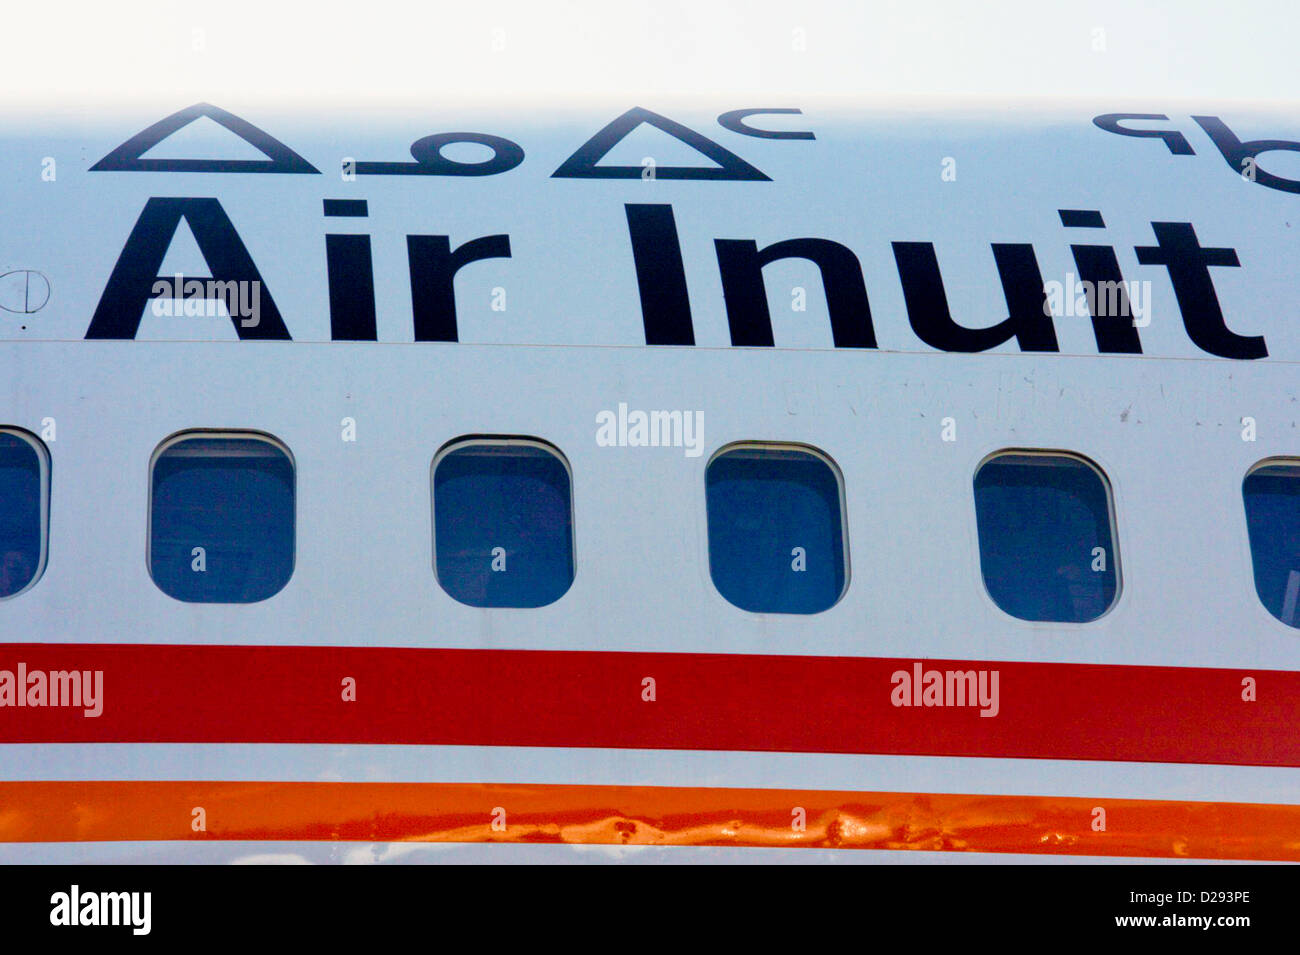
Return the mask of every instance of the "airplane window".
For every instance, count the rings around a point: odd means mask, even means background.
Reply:
[[[0,599],[17,595],[32,585],[43,572],[45,562],[47,505],[49,489],[48,455],[40,441],[33,436],[13,429],[0,429]]]
[[[474,607],[538,608],[558,600],[571,587],[575,573],[570,471],[557,449],[528,439],[469,439],[446,449],[435,459],[432,478],[433,490],[435,569],[440,585],[452,598]]]
[[[750,612],[812,614],[827,610],[839,600],[847,587],[847,546],[844,531],[842,482],[833,464],[818,452],[789,446],[737,445],[719,452],[706,468],[706,497],[710,572],[716,589],[731,603]]]
[[[1243,483],[1243,493],[1256,590],[1261,601],[1270,613],[1289,626],[1300,628],[1300,494],[1300,461],[1273,460],[1258,465],[1248,473]]]
[[[989,595],[1004,612],[1023,620],[1082,623],[1098,618],[1112,606],[1118,593],[1119,579],[1109,487],[1101,472],[1083,459],[1065,454],[1006,452],[988,459],[976,472],[974,486],[981,569]]]
[[[162,591],[181,601],[212,603],[250,603],[267,599],[281,590],[292,576],[295,556],[295,467],[286,449],[272,439],[247,433],[192,432],[164,444],[156,453],[152,468],[148,563],[152,577]]]

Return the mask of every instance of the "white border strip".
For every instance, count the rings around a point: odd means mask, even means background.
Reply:
[[[619,785],[1023,795],[1288,804],[1300,804],[1300,768],[993,758],[510,747],[300,744],[8,744],[0,745],[0,779],[7,781],[143,780],[408,782]]]

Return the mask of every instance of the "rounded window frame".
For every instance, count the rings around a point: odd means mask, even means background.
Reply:
[[[783,617],[813,618],[831,611],[840,605],[848,594],[852,581],[851,550],[847,496],[847,485],[839,465],[829,454],[816,446],[796,441],[775,441],[746,439],[728,443],[715,450],[705,462],[702,474],[704,489],[703,501],[704,515],[704,548],[709,584],[713,592],[731,608],[756,616],[779,615]],[[718,588],[713,572],[712,549],[708,531],[708,473],[714,462],[724,454],[746,450],[786,450],[810,454],[828,467],[837,484],[844,579],[841,590],[833,602],[823,609],[810,613],[801,613],[793,611],[753,611],[735,604]]]
[[[439,589],[443,594],[461,606],[480,611],[507,612],[523,612],[538,611],[554,606],[571,593],[578,579],[579,571],[576,488],[573,469],[567,457],[557,445],[539,437],[520,435],[473,434],[451,439],[440,446],[432,458],[428,471],[429,517],[430,566]],[[535,607],[486,607],[464,602],[449,591],[441,579],[437,561],[437,517],[435,495],[435,478],[438,465],[449,454],[462,449],[477,446],[508,447],[532,447],[546,452],[557,458],[565,470],[569,485],[569,531],[572,574],[565,589],[553,600]]]
[[[1099,623],[1115,612],[1120,605],[1125,593],[1124,571],[1120,543],[1118,515],[1114,487],[1105,469],[1090,457],[1082,453],[1066,449],[1014,447],[1003,447],[988,453],[979,460],[970,476],[971,518],[975,533],[974,561],[981,592],[988,603],[1001,615],[1020,624],[1038,627],[1089,627]],[[1115,594],[1103,613],[1089,620],[1083,621],[1033,620],[1015,616],[1003,608],[989,591],[981,557],[978,509],[975,505],[975,482],[981,470],[996,457],[1011,456],[1026,456],[1065,458],[1081,462],[1100,478],[1106,496],[1109,528],[1112,547],[1111,557],[1115,575]]]
[[[149,460],[147,474],[147,496],[144,558],[146,574],[155,588],[166,597],[179,603],[191,606],[251,606],[267,602],[280,595],[291,583],[297,570],[299,517],[298,468],[296,459],[288,445],[281,439],[267,432],[251,429],[214,429],[190,428],[173,434],[163,440],[155,449]],[[293,533],[290,570],[283,584],[273,593],[256,601],[187,601],[168,593],[155,579],[152,572],[152,549],[154,506],[154,473],[157,462],[166,451],[178,443],[192,439],[205,439],[224,440],[228,439],[259,440],[274,447],[286,456],[291,467],[293,503]]]
[[[1240,488],[1243,520],[1242,528],[1245,541],[1245,551],[1250,577],[1251,588],[1255,595],[1255,605],[1272,624],[1285,628],[1286,632],[1293,636],[1300,631],[1300,611],[1298,611],[1298,622],[1294,625],[1286,623],[1282,618],[1273,614],[1264,603],[1263,598],[1260,594],[1255,570],[1254,555],[1250,540],[1250,521],[1249,512],[1246,507],[1245,484],[1251,475],[1262,468],[1278,465],[1290,466],[1300,472],[1300,455],[1281,455],[1271,455],[1256,462],[1248,468],[1242,476]]]
[[[39,499],[40,519],[40,552],[37,566],[31,579],[20,589],[9,595],[0,597],[0,603],[18,598],[30,591],[41,581],[48,566],[50,550],[51,503],[52,491],[52,461],[47,445],[35,434],[19,426],[0,425],[0,433],[10,435],[24,442],[35,451],[39,467],[40,495]]]

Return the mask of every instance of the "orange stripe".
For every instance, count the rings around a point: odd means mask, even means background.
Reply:
[[[129,781],[0,782],[0,841],[32,842],[193,840],[398,841],[903,849],[1149,857],[1300,861],[1300,806],[1288,805],[1061,797],[620,786],[416,783]],[[191,829],[195,807],[205,810],[206,832]],[[1105,809],[1106,831],[1093,831],[1094,807]],[[493,828],[493,812],[503,809],[505,829]],[[798,808],[804,809],[805,829],[793,825]]]

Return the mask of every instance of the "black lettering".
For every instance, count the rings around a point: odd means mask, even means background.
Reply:
[[[1256,160],[1259,154],[1272,151],[1300,152],[1300,142],[1284,140],[1256,140],[1243,142],[1216,116],[1192,116],[1193,120],[1197,122],[1212,140],[1230,167],[1238,174],[1246,173],[1247,177],[1258,183],[1280,191],[1300,194],[1300,182],[1270,173],[1259,167]],[[1247,161],[1254,162],[1254,170],[1248,170]]]
[[[671,204],[627,204],[625,208],[638,282],[646,345],[694,345],[693,323],[682,255]]]
[[[363,199],[323,199],[323,214],[327,217],[340,217],[344,218],[355,217],[368,217],[368,201]]]
[[[407,240],[414,320],[414,337],[416,341],[454,342],[458,340],[454,279],[458,270],[471,262],[494,258],[510,258],[511,252],[508,234],[498,234],[474,239],[452,251],[449,236],[409,235]]]
[[[721,114],[717,121],[724,128],[738,134],[759,138],[783,140],[812,140],[816,138],[811,131],[780,131],[761,129],[750,126],[744,121],[749,117],[755,115],[769,115],[788,114],[801,115],[801,110],[797,108],[752,108],[734,110]]]
[[[1099,210],[1088,210],[1062,209],[1058,211],[1063,226],[1075,228],[1105,228],[1104,220]]]
[[[331,340],[377,341],[377,332],[373,269],[370,236],[354,234],[327,234],[326,244],[331,330]]]
[[[599,131],[568,158],[553,174],[553,178],[616,179],[640,179],[644,173],[641,166],[598,166],[599,161],[632,131],[644,123],[668,133],[716,163],[716,167],[691,167],[655,166],[655,179],[679,180],[771,181],[767,176],[732,152],[692,129],[649,110],[637,107],[626,112]]]
[[[233,114],[207,103],[199,103],[174,113],[150,126],[119,146],[91,167],[89,171],[136,171],[319,174],[318,170],[290,148],[264,131]],[[204,115],[241,138],[268,157],[264,160],[239,160],[142,158],[143,154],[183,127]]]
[[[1175,155],[1195,155],[1194,151],[1187,139],[1179,132],[1175,130],[1131,129],[1118,125],[1123,120],[1168,120],[1168,116],[1161,114],[1113,113],[1095,117],[1093,123],[1103,130],[1120,135],[1139,138],[1157,138],[1163,140],[1171,153]]]
[[[1092,326],[1099,351],[1103,353],[1142,354],[1142,349],[1138,329],[1134,325],[1129,297],[1115,251],[1111,246],[1074,244],[1071,248],[1081,281],[1091,283],[1094,294],[1089,297]],[[1099,314],[1096,303],[1100,301],[1116,301],[1116,314]],[[1117,289],[1116,299],[1101,294],[1103,288]]]
[[[328,284],[332,340],[375,341],[377,337],[373,268],[370,236],[358,234],[326,234]],[[359,218],[368,216],[367,200],[324,199],[323,208],[325,217]]]
[[[186,221],[211,272],[210,278],[219,282],[259,282],[259,321],[247,327],[234,314],[230,315],[240,339],[289,340],[289,332],[255,264],[217,198],[156,198],[150,198],[131,232],[105,287],[85,337],[89,339],[134,339],[145,308],[154,296],[153,284],[160,280],[158,273],[182,217]]]
[[[715,240],[732,342],[736,346],[771,346],[775,343],[762,268],[780,259],[801,258],[813,262],[820,271],[826,296],[835,347],[876,347],[867,293],[859,260],[851,250],[840,244],[826,239],[804,238],[783,241],[759,250],[753,240]]]
[[[1046,313],[1046,295],[1032,246],[1027,244],[993,244],[992,248],[1009,312],[1007,319],[992,327],[973,329],[958,325],[951,317],[933,243],[895,242],[893,248],[910,322],[918,337],[933,347],[949,352],[977,352],[987,350],[1014,338],[1024,352],[1058,352],[1052,319]]]
[[[390,162],[358,161],[355,165],[355,175],[487,176],[499,174],[517,167],[524,159],[524,150],[511,140],[488,134],[465,132],[451,132],[432,135],[417,140],[409,148],[415,162]],[[490,148],[494,154],[483,161],[472,163],[462,162],[446,158],[441,152],[441,148],[454,143],[476,143]]]
[[[1238,359],[1254,359],[1267,357],[1267,349],[1263,336],[1248,337],[1235,334],[1227,328],[1209,270],[1210,266],[1238,267],[1240,263],[1235,248],[1201,248],[1191,222],[1151,222],[1158,246],[1134,248],[1140,264],[1167,267],[1188,336],[1202,350],[1220,357]]]

